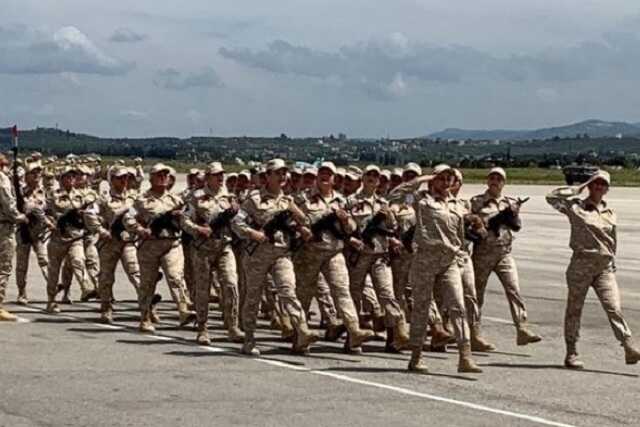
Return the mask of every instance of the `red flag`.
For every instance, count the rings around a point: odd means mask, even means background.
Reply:
[[[17,125],[14,125],[12,128],[12,136],[15,138],[19,137],[18,136],[18,130]]]

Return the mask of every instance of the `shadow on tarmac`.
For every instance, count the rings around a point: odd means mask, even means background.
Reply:
[[[551,369],[560,370],[566,372],[577,373],[589,373],[620,376],[636,378],[640,377],[640,375],[621,372],[610,371],[589,369],[573,370],[575,369],[568,369],[561,365],[547,364],[520,364],[498,363],[489,363],[485,364],[481,364],[481,366],[504,368],[529,369],[535,370],[544,369]]]

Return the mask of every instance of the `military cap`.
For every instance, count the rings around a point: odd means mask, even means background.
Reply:
[[[155,174],[164,171],[170,173],[172,168],[166,165],[161,163],[158,163],[153,165],[150,171],[150,174]]]
[[[273,171],[283,169],[288,169],[284,160],[276,158],[268,161],[266,167],[266,171]]]
[[[334,163],[329,161],[326,161],[321,163],[318,169],[318,171],[321,169],[328,169],[334,174],[335,174],[337,173],[337,169]]]
[[[493,174],[497,174],[501,176],[502,178],[506,180],[507,176],[506,172],[503,168],[499,167],[494,167],[488,172],[487,177]]]
[[[314,167],[307,167],[309,168],[305,168],[303,172],[303,175],[310,175],[317,176],[317,174],[318,170]]]
[[[111,178],[127,176],[130,173],[129,168],[121,166],[116,166],[111,169],[109,173]]]
[[[364,175],[365,175],[371,172],[375,172],[379,175],[381,174],[381,170],[380,169],[377,165],[371,164],[369,165],[367,165],[364,170]]]
[[[413,162],[410,162],[405,165],[403,172],[413,172],[417,174],[418,175],[422,175],[422,168],[417,164]]]
[[[453,170],[452,169],[449,165],[443,164],[439,164],[434,167],[432,173],[434,175],[438,175],[446,172],[450,172]]]
[[[212,162],[207,165],[205,172],[208,175],[212,175],[222,173],[226,172],[225,171],[223,165],[219,162]]]
[[[610,175],[609,172],[603,170],[599,170],[593,175],[592,175],[586,183],[587,185],[598,180],[602,180],[606,182],[607,185],[610,185],[611,181]]]

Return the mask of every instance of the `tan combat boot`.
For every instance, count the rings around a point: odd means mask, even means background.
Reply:
[[[427,365],[423,361],[421,355],[422,348],[414,348],[412,351],[411,358],[408,365],[408,371],[414,373],[421,374],[425,374],[429,373]]]
[[[317,342],[321,337],[317,334],[309,330],[308,326],[305,320],[301,320],[296,330],[294,345],[293,344],[292,351],[294,354],[298,354],[305,355],[309,353],[311,344]]]
[[[567,343],[567,349],[566,356],[564,362],[564,366],[569,369],[579,370],[584,368],[584,363],[579,360],[576,345]]]
[[[18,296],[17,301],[16,301],[18,305],[26,306],[29,302],[25,289],[20,289],[19,292]]]
[[[531,331],[527,328],[526,324],[522,324],[517,326],[517,346],[523,346],[532,343],[536,343],[542,340],[541,336]]]
[[[409,329],[407,324],[403,317],[402,319],[397,320],[393,328],[393,346],[397,351],[401,351],[408,348],[410,340],[409,337]]]
[[[46,309],[47,313],[52,314],[58,314],[60,313],[60,309],[58,305],[55,301],[48,301]]]
[[[361,348],[362,344],[374,336],[374,332],[369,329],[361,329],[357,320],[351,322],[347,322],[345,326],[348,331],[348,336],[347,343],[349,347],[354,348]]]
[[[460,346],[459,353],[459,357],[458,372],[463,373],[481,373],[482,369],[474,362],[471,356],[471,347],[469,343],[465,343]]]
[[[452,336],[444,327],[442,323],[436,321],[431,327],[431,345],[429,350],[439,352],[446,352],[446,346],[451,340]]]
[[[155,328],[152,323],[150,317],[150,311],[148,310],[143,313],[139,327],[139,331],[142,333],[150,334],[154,334],[155,332]]]
[[[13,322],[17,321],[17,316],[14,315],[2,307],[0,305],[0,321],[11,321]]]
[[[98,295],[98,292],[94,289],[83,289],[81,295],[81,302],[88,302],[88,301],[93,299],[97,299]]]
[[[101,305],[101,316],[100,321],[103,323],[108,324],[112,324],[113,322],[113,314],[112,307],[110,302],[102,302]]]
[[[330,322],[327,326],[325,333],[324,340],[330,342],[336,342],[348,329],[342,324],[331,324]]]
[[[246,331],[245,334],[244,343],[240,353],[252,357],[259,357],[261,352],[257,349],[253,332]]]
[[[189,310],[187,303],[178,303],[179,319],[179,325],[182,327],[194,322],[196,319],[196,312]]]
[[[640,360],[640,351],[635,345],[632,338],[630,337],[623,342],[623,346],[625,351],[625,360],[626,364],[637,364]]]
[[[279,319],[281,334],[283,340],[288,341],[292,340],[294,338],[295,330],[293,325],[292,325],[290,316],[287,315],[279,316],[276,314],[274,318]]]
[[[198,324],[198,330],[196,340],[199,345],[207,346],[211,344],[211,341],[209,337],[207,326],[206,324]]]
[[[485,352],[495,351],[496,349],[495,345],[489,342],[482,336],[480,323],[477,323],[471,326],[471,347],[472,351]]]

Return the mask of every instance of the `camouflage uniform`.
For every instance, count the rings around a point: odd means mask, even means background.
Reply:
[[[192,265],[195,283],[195,304],[199,335],[198,342],[208,343],[207,325],[209,310],[209,300],[212,283],[212,272],[215,271],[222,291],[223,299],[223,312],[230,340],[236,341],[243,338],[238,326],[239,299],[238,299],[236,259],[231,247],[232,236],[228,226],[214,231],[210,238],[204,239],[198,232],[198,227],[210,223],[226,210],[232,208],[235,197],[229,193],[223,188],[216,192],[206,185],[203,189],[196,191],[190,201],[189,215],[183,217],[182,225],[184,230],[192,235],[195,241],[191,244],[192,256]]]
[[[135,192],[124,191],[123,193],[118,193],[112,190],[110,193],[99,198],[95,209],[86,211],[85,218],[88,230],[100,238],[98,243],[100,270],[98,281],[98,286],[101,303],[102,319],[108,322],[112,320],[111,315],[112,311],[113,287],[115,280],[115,271],[119,261],[122,265],[124,270],[139,298],[140,278],[140,269],[138,263],[135,244],[136,236],[128,232],[124,231],[117,235],[112,234],[112,226],[117,220],[121,221],[125,213],[132,208],[136,198]]]
[[[304,310],[296,295],[296,286],[295,275],[290,250],[290,242],[287,236],[278,230],[275,234],[273,243],[268,241],[257,245],[250,256],[245,257],[244,263],[246,278],[246,298],[242,310],[242,317],[245,334],[244,352],[255,355],[260,354],[256,350],[254,337],[260,300],[268,273],[271,273],[278,292],[278,303],[282,311],[288,314],[298,335],[297,340],[294,344],[294,351],[306,352],[309,344],[316,338],[309,331]],[[273,218],[280,211],[289,209],[293,203],[292,197],[285,195],[281,192],[276,195],[271,194],[265,190],[254,190],[249,196],[232,222],[232,229],[241,238],[250,240],[250,229],[259,230]]]
[[[48,298],[48,311],[53,312],[59,311],[55,302],[61,265],[66,258],[74,275],[81,288],[82,293],[81,300],[88,300],[96,295],[96,290],[87,272],[83,240],[85,236],[85,228],[68,227],[64,232],[57,227],[52,233],[47,249],[49,257],[47,290]],[[67,192],[64,188],[59,188],[47,202],[46,213],[51,221],[56,224],[61,217],[72,209],[81,209],[92,200],[85,199],[80,191],[73,189]]]
[[[172,297],[176,303],[180,316],[180,323],[182,327],[193,319],[194,314],[188,310],[188,298],[184,278],[184,257],[180,241],[180,232],[165,229],[157,236],[153,235],[139,244],[137,254],[140,270],[140,296],[141,322],[140,329],[144,332],[153,332],[155,328],[151,325],[152,313],[152,300],[156,289],[158,272],[161,267],[167,281]],[[126,212],[124,218],[125,229],[130,233],[140,233],[140,227],[150,227],[153,221],[161,215],[171,211],[182,210],[183,202],[177,195],[167,191],[161,195],[149,190],[135,200],[133,208]]]
[[[16,320],[16,317],[8,313],[2,306],[6,297],[6,291],[8,283],[12,270],[13,258],[15,254],[16,243],[15,242],[16,223],[24,219],[24,215],[17,211],[15,195],[11,181],[4,171],[0,171],[0,233],[4,236],[0,240],[0,320]]]
[[[617,218],[612,209],[603,201],[597,206],[589,200],[578,198],[580,189],[576,187],[560,187],[547,195],[546,200],[556,209],[568,217],[571,227],[570,241],[569,245],[574,252],[566,272],[568,291],[564,330],[568,353],[577,355],[576,347],[579,337],[580,321],[586,295],[589,288],[593,288],[607,316],[616,339],[627,347],[632,345],[631,341],[632,333],[622,314],[620,292],[615,276],[615,258],[617,246]]]
[[[406,345],[408,340],[407,331],[407,326],[404,313],[394,293],[393,286],[392,272],[388,264],[389,250],[389,237],[377,234],[372,237],[372,247],[366,244],[362,250],[351,254],[353,260],[349,267],[349,277],[352,296],[357,307],[361,307],[363,290],[365,284],[366,276],[370,275],[376,295],[385,313],[385,322],[388,334],[393,337],[388,343],[394,342],[394,347],[399,350]],[[388,207],[388,202],[376,195],[368,196],[361,190],[348,199],[349,210],[355,221],[360,234],[364,230],[369,221],[382,209]],[[395,230],[397,224],[394,216],[392,212],[385,219],[385,225],[388,230]]]
[[[192,251],[192,235],[188,233],[183,233],[181,241],[184,257],[184,276],[185,284],[189,294],[189,298],[191,301],[195,300],[195,283],[194,270],[192,258],[193,258]],[[180,196],[186,205],[191,205],[193,194],[195,190],[188,188],[183,190]]]
[[[337,313],[343,321],[351,338],[351,346],[358,347],[370,334],[360,330],[358,314],[350,293],[348,270],[343,253],[344,242],[327,230],[322,230],[317,240],[308,241],[294,258],[297,287],[297,294],[303,307],[307,311],[314,295],[318,295],[317,287],[322,283],[331,291],[329,298],[333,305],[334,299],[337,306]],[[315,223],[336,209],[345,209],[347,199],[335,193],[326,199],[316,190],[302,203],[301,208],[311,223]],[[355,229],[356,223],[351,218],[347,228],[342,230],[345,235],[350,235]],[[337,321],[330,318],[328,325],[332,328],[336,327]],[[343,228],[337,220],[336,227]]]
[[[478,324],[480,323],[481,312],[484,301],[485,292],[489,277],[492,272],[496,273],[505,291],[512,318],[518,332],[518,344],[522,345],[532,342],[540,341],[540,337],[529,332],[527,328],[527,313],[524,301],[521,297],[517,270],[515,261],[511,253],[513,237],[512,231],[504,226],[500,226],[498,235],[491,231],[488,233],[487,237],[474,244],[472,258],[474,268],[476,289],[479,309]],[[489,219],[508,207],[517,203],[516,199],[504,196],[493,198],[487,190],[485,193],[475,196],[470,201],[472,214],[478,215],[486,225]]]
[[[18,297],[19,301],[26,302],[27,298],[26,287],[27,284],[26,279],[28,273],[30,253],[32,248],[36,255],[37,261],[45,281],[47,281],[48,273],[48,258],[46,240],[49,232],[44,213],[46,208],[46,197],[45,190],[40,186],[33,188],[25,187],[23,189],[23,194],[25,202],[25,212],[30,214],[30,221],[28,225],[29,235],[29,241],[23,241],[20,233],[17,233],[16,268],[16,281],[19,295]]]

